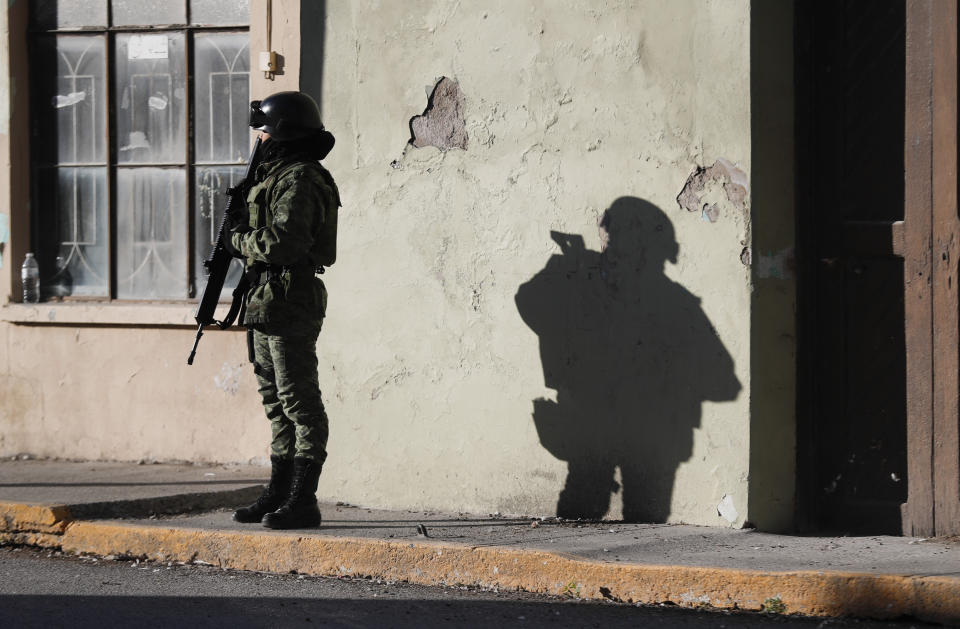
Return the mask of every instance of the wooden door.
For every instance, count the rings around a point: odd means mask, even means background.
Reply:
[[[835,3],[797,3],[797,83],[799,319],[798,442],[798,522],[801,528],[866,533],[897,532],[923,536],[960,534],[960,302],[957,285],[960,276],[960,219],[958,215],[957,0],[845,0]]]
[[[831,3],[798,3],[797,19],[798,215],[800,308],[799,335],[798,493],[801,529],[850,533],[900,533],[900,507],[907,495],[906,360],[903,242],[904,210],[904,81],[905,66],[905,6],[901,0],[844,0]]]

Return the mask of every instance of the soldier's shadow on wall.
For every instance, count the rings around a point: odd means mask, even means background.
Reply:
[[[545,267],[517,290],[516,303],[523,320],[538,335],[546,387],[556,390],[556,401],[536,399],[533,418],[542,445],[554,456],[568,463],[568,474],[556,504],[559,517],[597,519],[608,513],[612,494],[621,490],[625,521],[663,522],[668,519],[677,467],[692,456],[693,430],[700,425],[702,402],[734,399],[741,389],[732,360],[703,311],[698,297],[664,275],[665,263],[675,263],[679,250],[671,221],[663,211],[645,200],[622,196],[605,211],[600,227],[602,251],[588,250],[581,235],[550,232],[561,251],[549,259]],[[622,488],[615,481],[615,468],[620,468]]]

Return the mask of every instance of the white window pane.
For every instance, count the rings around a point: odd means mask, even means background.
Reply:
[[[48,29],[86,27],[107,27],[107,5],[106,0],[32,0],[30,4],[32,22],[39,28]]]
[[[187,241],[185,213],[185,171],[181,169],[135,168],[120,168],[117,174],[117,297],[123,299],[185,299],[187,295]]]
[[[111,0],[113,26],[145,25],[163,25],[186,24],[186,5],[184,0]]]
[[[183,33],[166,32],[143,34],[118,34],[116,38],[116,88],[115,103],[117,119],[117,136],[118,159],[119,163],[183,163],[185,159],[185,125],[186,121],[184,44],[185,40]]]
[[[109,261],[106,168],[73,168],[45,169],[39,172],[40,257],[41,273],[45,294],[56,294],[60,296],[107,296],[109,289]],[[62,257],[66,270],[57,270],[56,256]]]
[[[68,35],[38,38],[34,62],[38,71],[33,74],[35,83],[37,126],[41,141],[36,144],[36,159],[46,163],[77,164],[106,163],[105,125],[106,121],[105,84],[105,39],[101,36]]]
[[[195,205],[197,213],[195,228],[194,250],[195,254],[194,263],[195,282],[197,287],[195,295],[198,300],[206,284],[207,273],[203,263],[209,256],[215,243],[218,229],[224,213],[227,201],[226,190],[240,182],[244,174],[245,167],[236,167],[223,166],[213,167],[197,168],[195,172],[196,189],[195,194]],[[242,272],[242,266],[239,259],[235,259],[227,276],[221,296],[221,300],[229,300]]]
[[[249,0],[190,0],[191,22],[196,25],[225,26],[246,25],[249,21]]]
[[[221,162],[245,162],[248,157],[250,132],[248,125],[249,95],[249,37],[247,33],[212,33],[196,35],[194,46],[194,72],[196,159],[198,163]]]

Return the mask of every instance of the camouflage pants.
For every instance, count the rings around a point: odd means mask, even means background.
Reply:
[[[272,431],[271,454],[283,458],[302,457],[309,458],[321,464],[325,461],[328,435],[328,419],[323,405],[318,381],[316,345],[319,331],[296,336],[274,335],[255,329],[253,335],[255,370],[263,403]]]

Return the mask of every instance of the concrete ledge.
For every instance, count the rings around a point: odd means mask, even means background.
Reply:
[[[718,568],[624,564],[585,560],[549,552],[486,546],[477,547],[424,541],[416,543],[273,532],[254,529],[249,533],[148,526],[115,522],[76,522],[69,525],[62,539],[62,549],[69,552],[141,557],[161,561],[200,561],[226,568],[284,573],[291,572],[332,576],[366,576],[424,584],[468,584],[592,598],[608,598],[635,603],[671,602],[688,607],[710,606],[729,609],[760,610],[768,599],[779,598],[787,612],[819,616],[850,616],[881,618],[908,616],[942,622],[960,622],[960,578],[952,577],[872,574],[837,572],[773,572]]]
[[[165,304],[102,302],[45,302],[37,304],[8,303],[0,308],[0,321],[23,324],[70,325],[78,324],[93,325],[179,326],[196,326],[194,316],[196,304],[188,302]],[[223,304],[224,312],[230,304]]]

